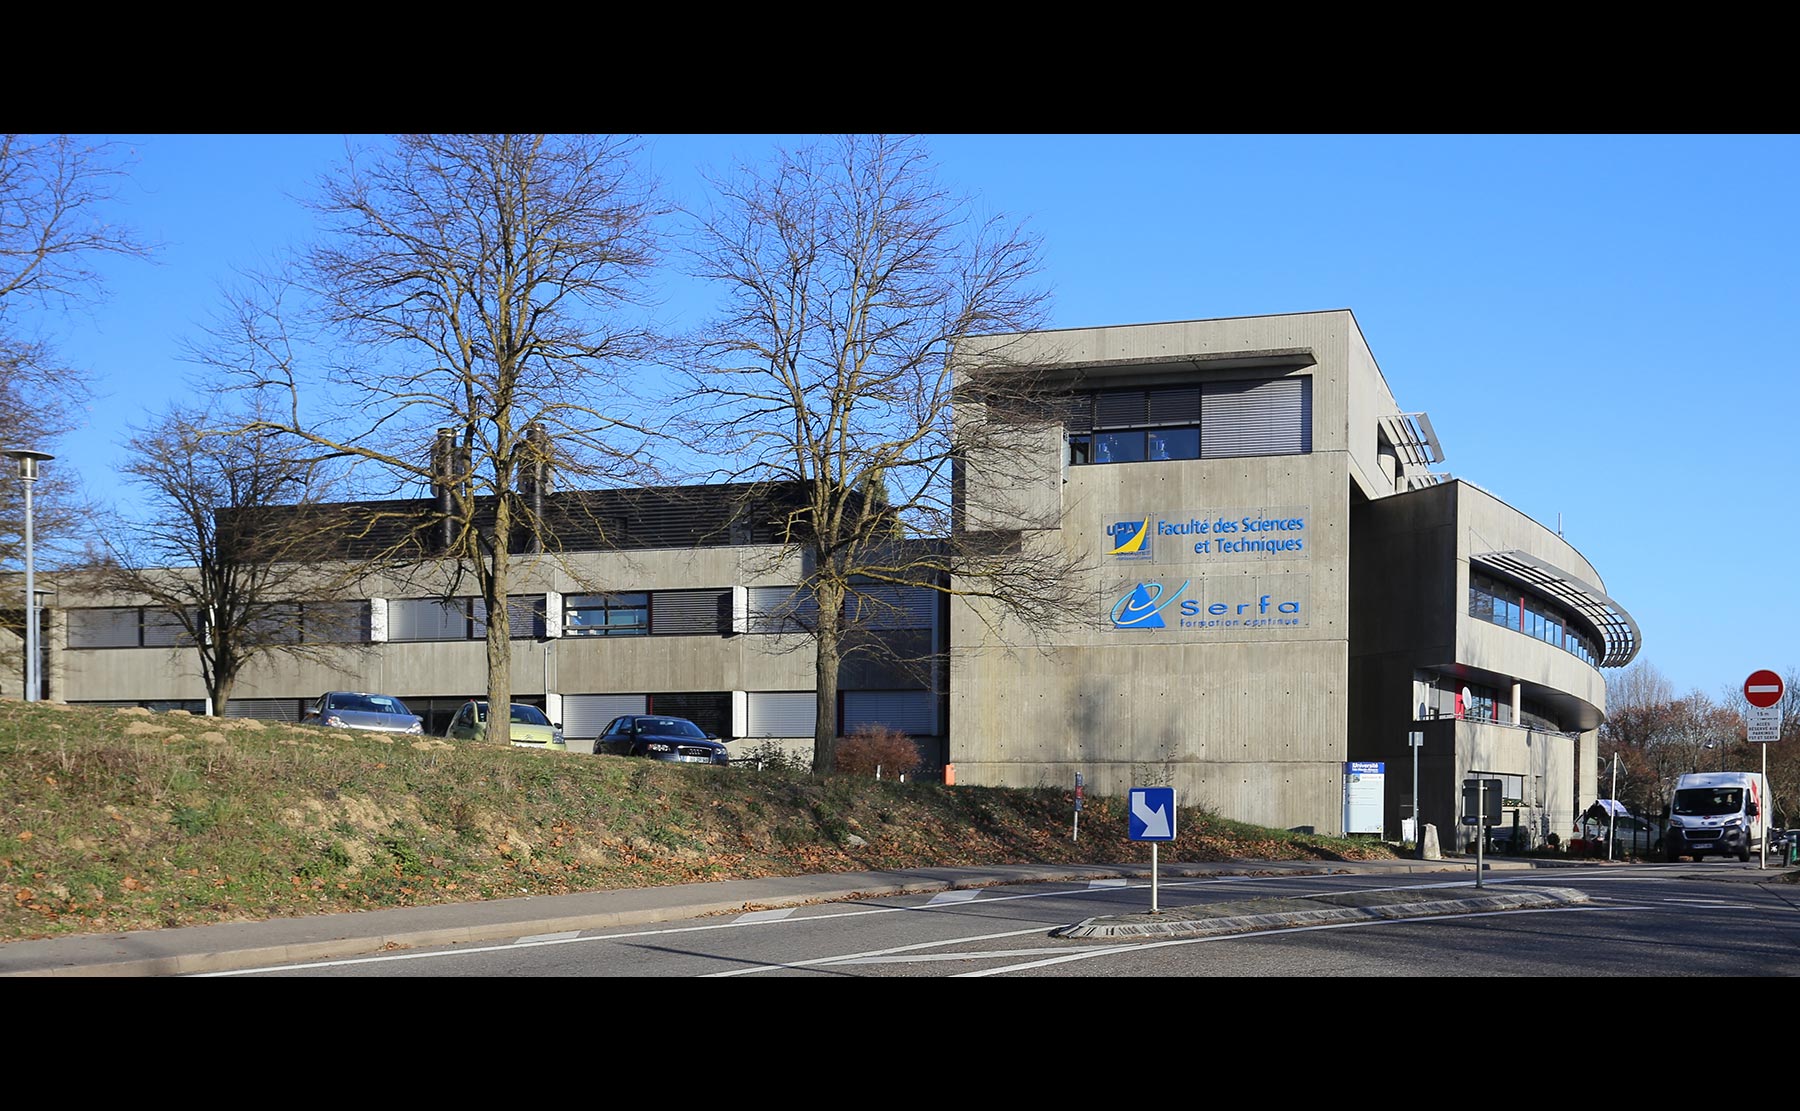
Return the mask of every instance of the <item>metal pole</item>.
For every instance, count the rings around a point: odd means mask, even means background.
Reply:
[[[1760,803],[1759,812],[1755,819],[1753,828],[1761,828],[1759,869],[1767,869],[1767,836],[1768,828],[1766,815],[1770,800],[1764,797]],[[1762,744],[1762,788],[1766,793],[1767,779],[1766,771],[1767,765],[1767,742]]]
[[[1608,851],[1608,861],[1613,859],[1616,829],[1617,793],[1616,789],[1618,765],[1618,753],[1615,747],[1611,781],[1611,800],[1614,805],[1608,808],[1609,826]]]
[[[1419,813],[1418,769],[1419,759],[1419,750],[1422,745],[1422,732],[1414,732],[1408,735],[1412,746],[1413,767],[1412,816],[1414,824],[1415,858],[1424,859],[1422,822]]]
[[[1152,840],[1152,913],[1159,913],[1158,896],[1158,853],[1159,843]]]
[[[1475,885],[1478,889],[1483,887],[1482,876],[1484,865],[1485,817],[1485,779],[1480,771],[1476,773],[1478,789],[1477,798],[1476,826],[1477,832],[1477,876]]]
[[[32,477],[22,475],[24,494],[24,560],[26,605],[26,626],[25,647],[26,657],[25,680],[25,701],[38,701],[39,682],[38,671],[38,633],[37,604],[34,580],[33,541]]]

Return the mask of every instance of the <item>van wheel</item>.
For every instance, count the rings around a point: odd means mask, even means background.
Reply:
[[[1743,848],[1739,849],[1738,857],[1741,862],[1746,863],[1750,860],[1749,841],[1747,836]]]

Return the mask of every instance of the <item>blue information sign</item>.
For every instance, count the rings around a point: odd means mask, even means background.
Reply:
[[[1129,839],[1135,841],[1174,841],[1176,834],[1176,815],[1175,792],[1173,787],[1130,788],[1128,801]]]

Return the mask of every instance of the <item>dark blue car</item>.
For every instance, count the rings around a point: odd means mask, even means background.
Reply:
[[[726,744],[706,733],[688,719],[664,715],[645,714],[620,716],[612,720],[594,742],[593,753],[644,757],[662,761],[730,765]]]

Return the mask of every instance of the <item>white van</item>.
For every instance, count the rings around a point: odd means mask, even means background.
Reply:
[[[1698,862],[1705,855],[1736,855],[1740,861],[1748,861],[1753,853],[1759,853],[1767,838],[1770,820],[1766,782],[1760,773],[1740,772],[1715,772],[1680,775],[1670,805],[1669,827],[1664,839],[1665,860],[1674,861],[1686,855]]]

